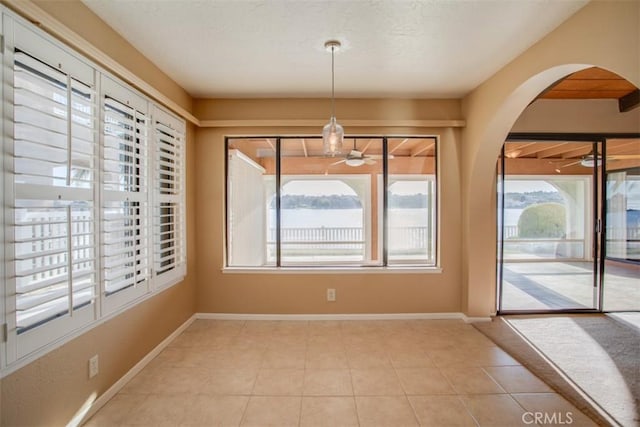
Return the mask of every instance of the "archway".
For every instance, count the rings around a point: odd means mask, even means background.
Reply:
[[[473,126],[484,126],[480,138],[475,145],[476,151],[473,155],[473,163],[464,170],[467,174],[464,181],[468,190],[466,201],[467,220],[465,224],[466,247],[467,287],[465,306],[470,314],[482,313],[485,315],[494,311],[495,291],[492,287],[495,282],[495,270],[490,262],[488,254],[495,259],[496,237],[492,227],[496,220],[496,214],[476,215],[475,212],[487,212],[487,200],[495,200],[494,192],[495,186],[495,165],[504,140],[526,107],[543,91],[555,82],[577,71],[591,67],[586,64],[564,64],[539,72],[525,80],[510,93],[505,95],[490,117],[485,117],[486,122],[482,124],[471,122],[465,131],[467,135],[478,132]],[[481,282],[475,279],[480,277],[485,279]],[[473,132],[468,132],[470,126]]]

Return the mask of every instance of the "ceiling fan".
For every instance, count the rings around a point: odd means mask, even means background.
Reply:
[[[381,155],[366,155],[362,152],[356,149],[356,140],[354,139],[353,145],[353,149],[347,154],[346,158],[333,163],[329,166],[334,166],[339,164],[344,163],[349,166],[354,167],[365,165],[372,165],[376,163],[376,159],[381,159],[384,157]],[[392,159],[394,155],[388,155],[388,159]]]

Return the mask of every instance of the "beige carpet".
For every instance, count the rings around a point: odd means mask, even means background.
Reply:
[[[497,317],[493,322],[473,324],[477,328],[572,403],[600,425],[640,426],[640,331],[632,326],[613,319],[605,315],[529,315]]]

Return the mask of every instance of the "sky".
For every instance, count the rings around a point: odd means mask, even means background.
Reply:
[[[306,195],[310,196],[329,195],[356,195],[355,191],[342,181],[338,180],[323,180],[319,181],[309,180],[297,180],[286,183],[283,187],[283,193],[290,195]]]

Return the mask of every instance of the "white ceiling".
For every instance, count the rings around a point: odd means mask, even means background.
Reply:
[[[469,92],[560,24],[586,4],[589,0],[379,0],[375,1],[355,0],[326,1],[319,0],[82,0],[85,4],[194,97],[329,97],[331,57],[323,48],[324,41],[335,38],[343,42],[343,48],[335,57],[336,97],[383,97],[440,98],[459,97]]]

